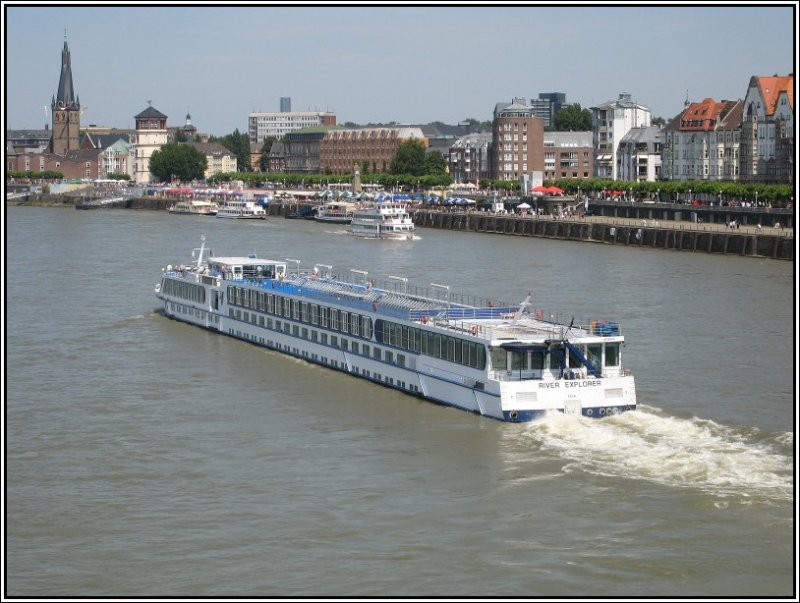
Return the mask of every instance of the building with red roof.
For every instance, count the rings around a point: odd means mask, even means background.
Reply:
[[[771,182],[794,183],[794,77],[792,73],[785,76],[755,76],[751,77],[743,105],[742,133],[740,157],[741,180],[755,182]]]

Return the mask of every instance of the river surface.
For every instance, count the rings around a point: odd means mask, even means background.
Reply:
[[[253,222],[128,210],[80,210],[8,206],[5,217],[5,545],[5,594],[10,597],[244,597],[249,596],[658,597],[793,596],[796,531],[794,504],[795,361],[794,264],[789,262],[419,228],[413,242],[352,239],[338,226],[273,217]],[[451,289],[517,303],[531,292],[533,307],[570,316],[619,320],[627,338],[622,362],[636,374],[639,410],[600,420],[557,415],[529,424],[506,424],[433,403],[170,319],[156,312],[155,286],[165,265],[188,261],[202,234],[217,254],[302,259],[304,269],[323,262],[342,275],[352,269],[406,277],[414,284],[446,283]]]

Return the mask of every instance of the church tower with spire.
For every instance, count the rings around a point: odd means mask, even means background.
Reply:
[[[71,64],[71,57],[65,34],[64,46],[62,52],[62,60],[61,71],[57,94],[53,97],[51,105],[52,125],[52,135],[50,143],[50,151],[56,155],[66,155],[67,151],[79,150],[80,112],[80,102],[74,91]]]

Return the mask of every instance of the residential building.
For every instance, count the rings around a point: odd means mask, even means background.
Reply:
[[[740,154],[740,173],[742,181],[757,182],[777,182],[794,183],[794,75],[790,74],[785,76],[751,76],[743,106],[742,132]]]
[[[204,179],[209,179],[216,174],[225,173],[234,173],[238,171],[237,166],[237,157],[231,151],[221,144],[216,142],[191,142],[186,144],[194,148],[205,156],[207,161],[207,166],[204,175]]]
[[[285,146],[283,140],[277,140],[271,145],[268,166],[268,171],[272,173],[277,173],[284,172],[286,167]]]
[[[491,160],[492,132],[482,132],[465,135],[455,140],[448,152],[449,173],[454,182],[460,183],[473,182],[478,183],[480,179],[492,178]]]
[[[319,111],[308,111],[306,112],[272,112],[250,113],[248,119],[248,132],[251,143],[262,144],[266,138],[271,136],[279,138],[290,132],[300,129],[313,126],[336,126],[336,117],[334,113]]]
[[[651,126],[651,116],[649,108],[638,104],[631,99],[631,95],[627,93],[621,93],[617,100],[607,102],[592,108],[592,127],[594,156],[594,177],[614,180],[618,179],[618,165],[616,159],[619,143],[631,128]]]
[[[352,173],[354,164],[360,166],[362,174],[373,173],[385,173],[389,171],[391,162],[400,145],[411,139],[420,140],[427,148],[428,142],[421,129],[416,127],[396,126],[398,127],[386,127],[351,129],[328,129],[319,144],[319,163],[321,173],[341,174]]]
[[[709,97],[700,102],[687,102],[683,111],[666,125],[663,132],[662,164],[661,177],[671,180],[737,180],[740,172],[736,167],[739,150],[740,129],[742,110],[742,101],[716,100]]]
[[[47,125],[44,129],[38,130],[6,130],[6,146],[10,146],[16,154],[35,153],[40,153],[48,150],[51,138],[51,131]]]
[[[621,181],[642,182],[652,182],[658,180],[661,174],[661,150],[663,142],[663,136],[662,129],[658,126],[631,128],[626,135],[622,138],[618,147],[616,159],[618,176],[617,180]]]
[[[167,116],[150,106],[134,117],[136,132],[134,142],[134,152],[133,167],[134,181],[138,184],[145,184],[151,182],[151,176],[149,168],[149,161],[152,154],[168,142],[167,121]]]
[[[523,175],[533,172],[542,172],[544,168],[543,141],[544,123],[542,119],[535,116],[531,107],[527,105],[524,98],[514,98],[511,103],[497,103],[493,115],[493,131],[492,156],[493,178],[500,180],[521,180]]]
[[[584,132],[544,132],[543,137],[544,163],[543,180],[574,179],[589,179],[593,177],[592,131]]]

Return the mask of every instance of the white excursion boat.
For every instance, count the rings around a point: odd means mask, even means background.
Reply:
[[[349,224],[352,220],[355,204],[349,202],[331,201],[317,208],[317,214],[315,218],[317,221],[341,224]]]
[[[414,239],[415,226],[403,203],[395,201],[383,201],[354,211],[349,232],[356,236],[371,238],[402,240]]]
[[[217,212],[217,217],[222,218],[255,219],[266,219],[266,210],[260,205],[249,199],[231,199],[223,202]]]
[[[581,325],[557,321],[540,310],[528,311],[530,296],[519,305],[478,302],[450,292],[449,286],[434,283],[424,288],[413,287],[402,277],[388,277],[385,285],[377,287],[364,271],[350,270],[364,282],[347,282],[332,275],[332,266],[317,264],[312,271],[301,271],[299,259],[290,271],[285,261],[243,256],[216,256],[203,245],[193,251],[194,263],[166,267],[155,291],[166,316],[244,340],[436,402],[504,421],[530,421],[550,410],[596,418],[636,409],[635,379],[622,365],[623,336],[618,322],[589,321]]]
[[[180,200],[168,208],[169,213],[182,214],[209,215],[207,216],[217,215],[218,207],[215,202],[204,200]]]

